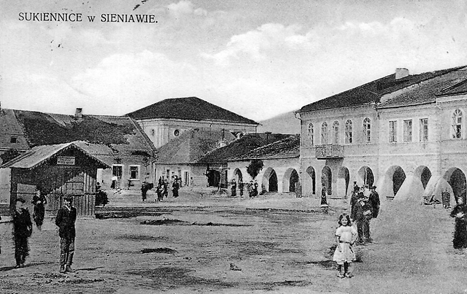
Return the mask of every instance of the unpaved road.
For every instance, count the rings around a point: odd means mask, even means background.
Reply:
[[[66,275],[58,273],[58,233],[49,218],[42,231],[36,230],[30,240],[31,251],[25,268],[15,270],[11,237],[7,228],[3,230],[0,276],[0,293],[233,293],[467,293],[467,258],[451,248],[452,220],[445,209],[394,203],[383,210],[380,218],[373,221],[372,227],[375,243],[357,248],[362,256],[362,262],[355,263],[355,277],[351,279],[338,279],[331,257],[337,215],[343,210],[335,207],[330,213],[248,209],[224,202],[218,206],[192,207],[108,208],[103,219],[80,219],[77,224],[77,249],[74,267],[78,272]]]

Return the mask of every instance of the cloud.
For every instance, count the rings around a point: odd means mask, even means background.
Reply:
[[[207,16],[207,12],[205,9],[199,8],[195,8],[194,4],[190,1],[186,1],[182,0],[181,2],[169,4],[167,7],[169,11],[169,12],[173,17],[178,19],[185,15]]]
[[[215,60],[216,64],[225,66],[230,64],[230,59],[239,59],[241,55],[245,55],[255,59],[263,59],[266,57],[267,51],[279,48],[286,44],[292,45],[306,41],[306,37],[298,35],[295,33],[300,30],[300,26],[295,25],[285,26],[281,24],[269,23],[261,26],[255,30],[247,32],[243,34],[232,36],[227,44],[225,49],[215,54],[211,54],[203,53],[202,56],[208,59]]]

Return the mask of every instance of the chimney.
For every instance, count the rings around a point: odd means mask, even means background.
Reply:
[[[76,108],[75,117],[75,119],[82,119],[82,108]]]
[[[405,77],[409,76],[409,70],[405,68],[396,68],[395,77],[396,80],[398,80]]]

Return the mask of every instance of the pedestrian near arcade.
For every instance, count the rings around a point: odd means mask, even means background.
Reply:
[[[458,249],[462,250],[467,247],[467,207],[464,203],[464,199],[461,197],[457,197],[457,204],[454,208],[450,214],[450,216],[455,218],[455,228],[453,241],[453,245],[454,249]]]
[[[358,198],[358,194],[360,190],[359,186],[358,186],[355,181],[354,184],[353,189],[350,201],[350,209],[351,211],[350,216],[353,216],[353,211],[354,207],[357,202]]]
[[[236,196],[236,192],[237,186],[235,179],[232,179],[231,184],[231,196],[234,197]]]
[[[379,213],[380,207],[380,198],[378,193],[376,190],[377,187],[375,186],[371,186],[370,191],[369,199],[368,201],[372,208],[372,218],[377,218]]]
[[[372,215],[371,205],[369,205],[363,194],[363,190],[358,193],[358,199],[356,204],[354,205],[353,214],[350,218],[356,222],[358,235],[358,243],[363,244],[367,242],[371,243],[372,241],[370,234],[370,222]]]
[[[351,221],[349,215],[344,213],[339,216],[338,222],[339,226],[336,231],[336,237],[337,245],[333,256],[333,260],[337,263],[339,274],[338,272],[338,277],[342,278],[346,277],[350,278],[353,276],[352,271],[351,264],[356,258],[353,246],[357,238],[357,233],[356,229],[352,226]]]
[[[35,195],[33,196],[32,203],[34,207],[33,210],[33,218],[37,228],[39,229],[40,231],[42,226],[45,214],[45,204],[47,204],[47,199],[41,187],[37,187]]]
[[[28,239],[32,234],[32,223],[29,211],[22,206],[26,201],[22,198],[17,198],[15,202],[15,210],[13,214],[13,233],[15,248],[15,252],[16,268],[24,267],[25,261],[28,255],[29,251],[28,243]]]
[[[60,273],[71,272],[69,273],[75,272],[71,267],[73,261],[73,257],[75,249],[75,235],[76,237],[75,224],[77,215],[76,208],[72,207],[72,202],[73,198],[70,196],[66,196],[64,199],[64,206],[59,209],[57,215],[55,223],[59,227],[60,247]]]
[[[240,197],[243,198],[244,188],[244,184],[242,180],[240,178],[238,186],[239,190]]]

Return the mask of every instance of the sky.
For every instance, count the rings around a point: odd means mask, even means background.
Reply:
[[[411,74],[467,65],[467,0],[418,0],[295,0],[291,1],[267,0],[181,0],[119,0],[97,1],[0,0],[0,107],[54,113],[73,114],[76,108],[83,108],[83,114],[123,115],[165,99],[195,96],[253,120],[260,121],[290,111],[296,110],[308,104],[395,72],[396,68],[407,68]],[[82,13],[82,22],[62,21],[22,21],[19,13]],[[100,14],[153,15],[157,23],[137,23],[103,22]],[[88,21],[88,16],[96,16],[94,22]]]

